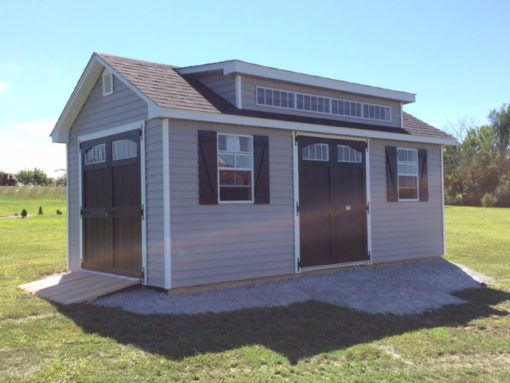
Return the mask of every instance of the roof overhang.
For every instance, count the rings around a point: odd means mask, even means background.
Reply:
[[[283,81],[333,90],[399,101],[405,104],[415,102],[415,94],[349,82],[310,75],[284,70],[253,64],[237,60],[223,62],[187,67],[179,68],[178,72],[183,75],[190,74],[195,74],[207,72],[221,71],[225,75],[236,73]]]
[[[67,143],[69,139],[69,132],[74,122],[96,83],[105,69],[108,69],[117,78],[149,104],[155,105],[150,99],[131,83],[123,78],[121,75],[96,53],[93,53],[79,80],[55,125],[50,135],[52,138],[52,142],[59,143]]]
[[[149,105],[148,118],[164,118],[205,122],[255,127],[318,133],[355,137],[378,139],[409,142],[445,145],[456,145],[455,139],[429,136],[422,136],[355,128],[328,126],[316,124],[304,123],[253,117],[241,116],[229,114],[214,113],[180,110],[150,106]]]

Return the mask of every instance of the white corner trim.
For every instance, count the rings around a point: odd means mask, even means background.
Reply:
[[[369,254],[369,264],[373,263],[372,238],[372,222],[371,218],[372,214],[371,193],[371,174],[370,151],[370,139],[367,139],[366,143],[367,147],[365,153],[365,169],[366,185],[365,189],[366,197],[366,202],[368,206],[366,220],[367,218],[367,250]]]
[[[236,102],[236,106],[238,109],[242,109],[242,81],[241,76],[240,74],[236,74],[235,77],[235,85],[236,99],[235,97]]]
[[[442,243],[443,249],[443,256],[446,256],[447,247],[446,240],[446,233],[445,212],[444,187],[445,187],[444,182],[444,173],[443,152],[443,146],[440,147],[441,175],[441,199],[442,213],[442,235],[443,239]]]
[[[78,192],[79,202],[78,206],[79,224],[79,245],[80,269],[83,262],[83,219],[82,215],[83,197],[83,187],[82,180],[83,176],[82,157],[81,149],[79,146],[79,140],[78,143],[78,185]],[[69,242],[69,236],[68,239]]]
[[[201,112],[173,109],[167,108],[149,108],[149,119],[154,118],[168,118],[199,121],[227,124],[240,125],[276,129],[309,132],[366,138],[390,140],[398,141],[448,145],[456,145],[455,140],[446,138],[410,135],[408,134],[395,133],[344,127],[337,127],[306,123],[294,122],[270,119],[241,116],[228,114]]]
[[[293,174],[293,194],[294,210],[293,208],[294,216],[294,237],[295,269],[295,273],[300,272],[299,266],[300,256],[300,219],[297,208],[299,203],[299,154],[298,147],[296,139],[296,132],[292,132]]]
[[[168,290],[172,288],[171,277],[171,231],[170,188],[170,164],[169,120],[165,117],[162,121],[162,136],[163,176],[163,212],[164,218],[163,222],[164,234],[164,288]]]
[[[140,168],[141,190],[141,205],[143,213],[142,218],[142,233],[141,237],[142,243],[142,266],[144,275],[143,276],[143,284],[147,285],[148,276],[147,267],[148,266],[147,259],[147,221],[146,214],[147,216],[146,201],[146,164],[145,129],[145,122],[141,125],[140,154]]]

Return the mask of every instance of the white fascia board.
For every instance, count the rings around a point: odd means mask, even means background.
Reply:
[[[422,136],[386,132],[345,127],[338,127],[315,124],[295,122],[233,115],[217,113],[211,113],[181,110],[166,108],[149,108],[149,119],[154,118],[167,118],[237,125],[295,131],[312,132],[327,134],[397,141],[423,143],[445,145],[456,145],[456,140],[447,138]]]
[[[258,65],[236,60],[177,69],[180,74],[190,74],[215,71],[223,71],[224,76],[233,73],[238,73],[280,81],[295,83],[303,85],[316,87],[345,92],[375,97],[399,101],[406,103],[411,103],[415,102],[415,94],[349,82],[300,73]]]
[[[98,54],[94,53],[88,63],[63,111],[50,135],[52,138],[52,142],[59,143],[64,143],[68,142],[70,129],[96,83],[105,69],[108,69],[117,79],[123,83],[132,91],[146,102],[148,106],[154,106],[154,102],[121,75],[103,59]]]

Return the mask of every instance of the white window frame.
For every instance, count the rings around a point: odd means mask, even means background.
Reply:
[[[353,100],[344,99],[315,94],[293,91],[263,86],[256,86],[255,97],[256,105],[264,107],[288,110],[293,110],[306,113],[313,113],[344,117],[361,120],[366,120],[389,123],[392,122],[392,109],[390,106],[381,104],[369,103]],[[259,90],[267,90],[285,92],[289,94],[293,94],[294,102],[294,107],[285,107],[273,105],[270,105],[259,103],[258,96]],[[298,96],[304,96],[322,98],[329,101],[329,111],[327,112],[317,110],[317,111],[302,109],[298,109],[297,105],[298,101]],[[354,103],[360,105],[361,116],[333,113],[333,101]],[[387,110],[388,119],[383,119],[371,118],[364,115],[365,106],[383,107]]]
[[[329,144],[325,143],[314,143],[307,145],[303,146],[300,155],[302,160],[307,161],[325,162],[329,162],[330,161]],[[326,148],[327,159],[304,158],[304,154],[303,152],[304,148],[311,146],[314,145],[316,145],[325,146]]]
[[[247,135],[231,133],[226,133],[218,132],[216,140],[217,142],[217,154],[216,158],[217,164],[217,186],[218,204],[254,204],[254,154],[253,139],[253,135]],[[249,138],[251,142],[251,153],[252,159],[251,164],[251,168],[230,168],[220,167],[218,163],[218,159],[220,151],[219,146],[219,136],[244,137]],[[222,170],[233,171],[237,170],[242,171],[250,171],[251,181],[251,200],[227,201],[221,201],[220,184],[220,171]]]
[[[297,97],[295,92],[283,89],[278,89],[269,87],[261,86],[256,86],[256,90],[255,94],[256,104],[259,106],[289,110],[295,110],[297,101],[296,97]],[[259,103],[258,96],[259,89],[262,90],[268,90],[288,93],[293,95],[294,102],[293,103],[294,107],[287,107],[272,105],[270,105]]]
[[[103,97],[106,96],[113,94],[114,90],[114,83],[113,74],[107,70],[104,70],[102,76],[102,89]],[[108,92],[105,88],[105,80],[108,76],[111,84],[111,88]]]
[[[397,147],[397,184],[398,202],[415,202],[419,201],[419,168],[418,149],[415,148]],[[398,151],[400,150],[412,151],[416,152],[416,174],[400,174],[399,168]],[[400,184],[399,179],[400,175],[405,176],[416,176],[416,186],[417,194],[416,192],[417,198],[400,198]],[[406,163],[410,163],[407,160]]]
[[[336,162],[339,163],[352,163],[356,164],[364,162],[363,161],[363,156],[362,152],[358,150],[347,145],[338,144],[336,145],[337,153],[337,157]],[[346,161],[339,161],[338,154],[338,150],[340,147],[349,149],[350,151],[354,151],[357,158],[359,154],[359,162],[356,158],[354,161],[352,161],[350,159]]]

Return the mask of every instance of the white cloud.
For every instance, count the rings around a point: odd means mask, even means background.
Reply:
[[[7,128],[0,129],[0,170],[15,173],[20,170],[25,169],[30,169],[36,167],[43,169],[48,175],[53,177],[60,174],[57,169],[65,168],[66,164],[65,157],[65,145],[52,143],[49,134],[55,123],[55,119],[46,119],[32,122],[25,121],[6,124]]]
[[[0,82],[0,94],[1,94],[6,91],[9,86],[9,84],[5,82],[1,81]]]

